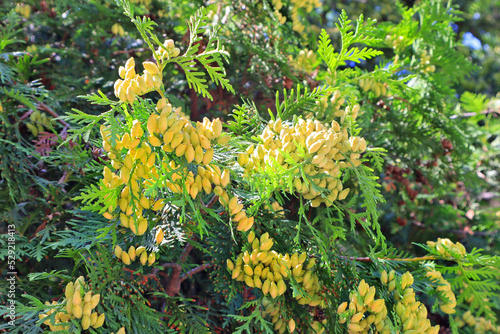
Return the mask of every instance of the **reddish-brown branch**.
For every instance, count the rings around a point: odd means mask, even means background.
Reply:
[[[29,111],[22,115],[19,120],[21,121],[27,118],[34,112],[33,110],[29,110]]]
[[[212,265],[210,264],[204,264],[202,265],[197,267],[189,271],[185,274],[180,277],[181,282],[191,277],[195,274],[207,269],[208,268]]]
[[[488,109],[487,109],[478,113],[474,112],[471,112],[465,113],[458,115],[454,115],[450,116],[450,119],[454,119],[460,117],[473,117],[478,115],[479,114],[487,115],[488,114],[492,114],[497,117],[500,116],[500,110]]]
[[[164,287],[166,293],[170,296],[174,296],[178,294],[180,290],[180,282],[181,284],[180,276],[182,269],[180,265],[176,263],[169,263],[161,265],[164,269],[169,267],[173,269],[168,281],[166,287]]]
[[[185,247],[180,257],[179,258],[179,262],[182,263],[186,260],[191,250],[192,250],[193,246],[188,242]]]
[[[379,258],[379,260],[394,261],[415,262],[429,260],[434,260],[437,258],[434,256],[426,256],[422,257],[410,258],[405,259],[395,258]],[[346,260],[362,262],[372,262],[372,259],[368,257],[355,257],[341,256],[339,257],[345,260]]]
[[[161,265],[162,269],[171,268],[173,269],[169,277],[166,281],[164,285],[164,289],[166,293],[170,296],[174,296],[179,293],[182,281],[203,270],[209,267],[210,265],[205,264],[189,271],[185,274],[181,276],[182,268],[180,264],[181,263],[185,262],[191,251],[193,247],[189,242],[185,247],[180,257],[178,263],[166,263]],[[155,277],[157,280],[157,276],[160,272],[160,269],[155,268],[151,273],[144,276],[146,278]]]
[[[209,202],[208,204],[207,202],[206,208],[210,208],[213,207],[218,200],[219,198],[216,194]]]
[[[38,102],[37,108],[40,110],[47,112],[49,114],[66,127],[69,128],[70,126],[68,123],[61,119],[60,119],[58,114],[52,109],[48,106],[46,105],[42,102]]]
[[[113,52],[112,55],[113,56],[121,54],[129,54],[141,52],[144,52],[150,49],[148,48],[139,48],[135,49],[123,50]]]
[[[213,195],[215,196],[210,200],[208,204],[204,204],[202,200],[200,198],[200,201],[205,208],[210,208],[214,206],[217,201],[219,197],[217,195]],[[204,215],[207,213],[202,209],[200,209],[200,212]]]

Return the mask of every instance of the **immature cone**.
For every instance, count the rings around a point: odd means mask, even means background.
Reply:
[[[147,251],[146,253],[145,251],[141,253],[140,257],[140,261],[142,265],[146,265],[147,259],[148,261],[148,256]]]
[[[93,324],[93,328],[97,329],[98,328],[102,326],[105,320],[105,314],[103,313],[98,316],[96,321],[94,325]]]
[[[290,333],[293,333],[295,329],[296,325],[294,320],[292,319],[290,319],[288,323],[288,325]]]
[[[148,264],[151,265],[155,262],[156,258],[155,253],[150,253],[148,257]]]

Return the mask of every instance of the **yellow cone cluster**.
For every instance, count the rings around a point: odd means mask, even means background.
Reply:
[[[381,277],[380,279],[382,284],[388,286],[388,291],[394,291],[396,287],[395,272],[394,270],[391,270],[389,274],[384,270],[381,275]]]
[[[124,29],[119,23],[115,23],[111,28],[112,33],[117,36],[123,36],[125,33]]]
[[[230,136],[222,133],[222,124],[219,118],[211,121],[205,117],[202,122],[198,122],[194,125],[183,115],[178,110],[174,111],[166,99],[160,99],[157,104],[157,110],[160,114],[152,113],[147,122],[148,136],[148,140],[151,145],[155,147],[161,147],[163,151],[170,153],[174,152],[177,157],[184,157],[188,163],[195,163],[201,165],[208,165],[212,160],[214,153],[213,147],[215,144],[224,145],[229,141]]]
[[[31,7],[30,5],[18,3],[19,4],[16,4],[15,12],[25,17],[25,18],[29,18],[31,13]]]
[[[66,312],[57,312],[55,316],[55,319],[54,326],[50,320],[45,320],[43,323],[48,326],[49,326],[50,330],[54,332],[56,331],[69,330],[70,326],[71,325],[60,325],[63,323],[69,322],[71,318],[70,314],[69,316]],[[47,317],[57,311],[54,309],[52,309],[47,312],[39,315],[39,319],[43,319]],[[52,304],[47,301],[44,305],[55,305],[59,304],[55,301],[52,301]]]
[[[220,119],[211,120],[204,118],[203,122],[192,123],[181,113],[180,108],[174,109],[166,99],[162,98],[157,103],[156,112],[152,113],[145,124],[134,119],[131,129],[120,137],[112,141],[110,130],[102,125],[101,130],[104,150],[108,153],[113,171],[108,167],[103,168],[104,186],[110,189],[122,187],[117,205],[121,212],[115,213],[116,206],[110,205],[104,216],[109,219],[113,219],[119,214],[122,225],[131,229],[134,234],[142,235],[148,230],[148,221],[143,215],[143,211],[149,209],[156,211],[162,210],[165,206],[163,200],[150,198],[145,195],[145,189],[152,185],[159,177],[158,170],[155,164],[160,164],[167,170],[173,171],[172,177],[161,185],[176,193],[181,193],[185,187],[193,200],[199,192],[204,191],[208,194],[213,191],[224,205],[228,204],[229,196],[225,189],[230,183],[230,170],[221,171],[219,167],[211,164],[213,158],[215,145],[226,145],[231,136],[222,133],[222,124]],[[197,176],[186,167],[182,169],[173,161],[166,156],[163,161],[158,161],[158,154],[154,151],[154,147],[160,147],[165,153],[173,153],[177,157],[183,157],[187,163],[198,164]],[[248,230],[253,224],[253,220],[245,216],[247,220],[240,224],[242,230]]]
[[[287,289],[285,281],[290,279],[290,274],[299,283],[308,294],[308,296],[303,296],[297,295],[296,298],[301,305],[319,306],[323,302],[318,294],[320,287],[317,276],[313,273],[312,269],[315,263],[315,259],[311,259],[307,261],[307,253],[295,253],[291,255],[287,254],[283,255],[271,250],[273,244],[273,240],[269,238],[269,234],[265,233],[259,238],[255,238],[255,234],[252,230],[248,236],[248,241],[252,246],[252,252],[245,251],[244,253],[239,254],[235,264],[229,258],[226,265],[232,274],[232,278],[238,281],[243,281],[249,286],[261,289],[264,295],[270,295],[273,299],[285,293]]]
[[[270,206],[266,204],[264,205],[264,209],[275,213],[274,217],[279,218],[277,217],[282,217],[283,215],[284,208],[276,201],[274,201]]]
[[[314,67],[317,62],[317,57],[315,53],[311,50],[305,49],[306,50],[301,50],[298,55],[294,60],[292,56],[289,56],[289,60],[293,68],[298,71],[302,71],[307,73],[311,73],[314,69]]]
[[[279,305],[275,304],[270,298],[264,297],[262,301],[261,315],[264,317],[269,316],[272,322],[277,333],[284,333],[288,327],[289,333],[294,333],[296,326],[295,319],[286,319],[283,315],[279,306]]]
[[[459,328],[466,326],[473,328],[473,333],[477,334],[481,334],[492,333],[500,334],[500,327],[494,324],[491,319],[486,320],[484,317],[479,317],[477,318],[473,316],[470,310],[462,314],[461,318],[456,319],[457,324]]]
[[[456,257],[462,258],[466,256],[466,249],[462,244],[458,242],[454,243],[450,240],[446,238],[440,238],[435,242],[431,241],[427,241],[428,246],[435,249],[443,258],[452,259]]]
[[[142,4],[146,6],[150,5],[152,2],[152,0],[131,0],[131,3]]]
[[[147,219],[143,217],[143,209],[151,209],[157,212],[164,207],[162,199],[156,200],[144,196],[144,190],[149,186],[153,184],[153,180],[159,177],[156,167],[155,167],[156,155],[152,150],[150,145],[142,140],[144,132],[139,121],[135,120],[130,131],[125,133],[121,139],[116,140],[113,146],[111,142],[110,131],[103,126],[101,128],[101,134],[103,138],[103,147],[108,152],[108,156],[111,160],[112,168],[116,170],[116,173],[106,166],[103,171],[103,180],[104,186],[110,189],[121,187],[120,196],[117,203],[121,213],[119,214],[122,226],[130,228],[133,233],[137,235],[143,235],[146,231],[148,227],[148,223]],[[114,210],[114,206],[110,205],[104,216],[109,219],[115,218]]]
[[[352,291],[350,294],[350,302],[344,302],[338,307],[337,312],[340,316],[339,322],[343,323],[347,322],[349,333],[368,333],[371,326],[375,327],[378,333],[391,333],[389,322],[385,321],[387,318],[387,309],[384,299],[375,299],[376,287],[370,287],[363,279],[359,284],[357,290]]]
[[[88,287],[83,276],[81,276],[74,282],[69,282],[65,289],[65,300],[61,303],[66,306],[64,311],[57,312],[55,316],[55,324],[52,324],[50,320],[46,320],[44,324],[49,326],[52,332],[53,331],[69,330],[70,325],[59,325],[74,319],[81,319],[82,330],[86,330],[90,327],[97,329],[103,325],[105,318],[105,314],[103,313],[99,315],[97,312],[93,312],[100,300],[100,294],[92,294],[92,291]],[[47,313],[38,315],[40,319],[47,317],[55,311],[54,308]],[[51,305],[47,301],[46,305]],[[56,304],[55,300],[52,304]]]
[[[340,117],[340,124],[344,123],[346,116],[350,116],[352,120],[356,120],[359,114],[360,110],[360,106],[356,104],[352,108],[348,105],[344,110],[342,107],[345,102],[345,98],[341,96],[340,90],[336,90],[332,95],[330,99],[326,96],[320,100],[316,102],[318,107],[315,112],[310,114],[310,117],[313,117],[327,121],[331,121],[335,117]]]
[[[162,79],[160,71],[158,67],[155,63],[146,61],[143,64],[145,70],[143,75],[136,74],[135,67],[135,61],[133,57],[130,57],[124,66],[120,66],[119,71],[120,79],[117,80],[114,85],[114,90],[115,96],[123,102],[132,104],[134,101],[136,96],[139,96],[156,89],[160,88],[162,83]]]
[[[291,0],[292,6],[293,6],[291,10],[292,22],[292,26],[293,30],[301,34],[305,30],[305,25],[301,21],[299,17],[299,11],[309,13],[315,9],[321,7],[321,0]]]
[[[229,183],[229,172],[222,172],[218,166],[206,166],[208,167],[198,166],[196,176],[192,171],[188,171],[186,166],[180,171],[178,164],[177,166],[173,160],[168,165],[172,171],[178,170],[173,172],[171,180],[166,182],[166,186],[174,193],[182,193],[184,185],[188,194],[194,199],[201,190],[208,194],[213,192],[222,198],[224,198],[226,202],[229,201],[229,196],[223,187],[226,187]],[[224,178],[222,178],[222,174],[224,174]]]
[[[156,256],[154,252],[148,254],[144,246],[137,247],[131,246],[129,247],[128,251],[124,251],[118,244],[115,248],[114,253],[125,265],[130,265],[133,260],[134,262],[137,258],[141,263],[142,265],[146,265],[146,262],[149,266],[153,265],[156,259]]]
[[[387,88],[385,84],[381,82],[379,82],[370,78],[363,78],[365,79],[360,79],[358,85],[359,83],[360,88],[365,92],[372,91],[376,97],[385,96],[387,95]]]
[[[445,303],[440,305],[440,310],[447,314],[453,314],[456,312],[455,308],[457,303],[455,295],[451,289],[450,283],[442,277],[441,273],[435,270],[431,270],[425,274],[434,282],[438,284],[436,290],[440,292],[442,299],[446,301]]]
[[[420,61],[419,64],[417,68],[419,69],[421,73],[430,73],[434,72],[436,68],[435,65],[431,64],[431,57],[428,52],[425,50],[421,53],[420,57]]]
[[[321,6],[321,0],[291,0],[291,8],[292,24],[293,30],[301,34],[305,30],[305,25],[303,25],[299,16],[299,11],[302,12],[309,13],[315,9]],[[280,24],[284,24],[286,21],[286,17],[281,14],[280,11],[283,6],[282,0],[273,0],[274,12]]]
[[[229,200],[227,205],[229,214],[231,215],[232,219],[235,223],[238,223],[237,228],[238,231],[247,231],[253,226],[254,222],[254,217],[248,217],[245,210],[243,208],[243,204],[239,202],[238,196],[234,196]]]
[[[272,0],[272,3],[274,7],[274,14],[276,15],[277,19],[280,24],[284,24],[286,21],[286,16],[284,16],[279,12],[283,6],[283,4],[281,0]]]
[[[180,49],[176,47],[174,42],[172,39],[168,39],[164,41],[163,46],[164,47],[158,47],[158,49],[156,52],[157,55],[161,60],[173,58],[179,56],[180,52]]]
[[[412,275],[408,271],[400,277],[401,290],[395,290],[394,297],[397,302],[395,305],[394,310],[401,320],[403,333],[416,333],[414,332],[436,334],[439,332],[439,325],[432,327],[429,319],[427,319],[427,309],[423,304],[416,300],[415,292],[410,286],[412,285],[414,280]]]
[[[391,326],[389,318],[387,317],[388,311],[384,299],[375,299],[376,291],[375,287],[370,287],[363,279],[359,284],[357,290],[350,292],[350,301],[342,303],[338,308],[337,313],[340,313],[340,323],[347,322],[349,333],[368,333],[375,328],[375,333],[391,333]],[[430,322],[427,318],[427,310],[425,306],[415,299],[415,293],[410,287],[413,283],[413,277],[408,271],[399,278],[400,290],[391,289],[388,291],[394,291],[394,297],[397,302],[392,311],[398,315],[401,325],[400,332],[409,334],[424,333],[437,334],[439,330],[439,326],[432,327]],[[396,280],[394,270],[388,274],[384,271],[381,276],[381,281],[384,285],[395,284]]]
[[[50,121],[50,120],[46,114],[40,112],[37,108],[30,116],[30,121],[26,123],[27,128],[28,128],[33,135],[33,136],[37,137],[40,132],[44,131],[45,128],[49,128],[51,126]]]
[[[303,171],[311,177],[315,177],[312,182],[317,186],[324,189],[324,198],[319,190],[314,188],[310,181],[305,181],[300,173],[294,174],[293,179],[294,190],[304,196],[305,199],[311,200],[311,205],[315,207],[323,203],[330,207],[335,200],[344,200],[349,192],[349,188],[344,189],[342,183],[339,179],[341,168],[357,166],[361,163],[359,159],[361,153],[366,150],[366,141],[359,137],[349,137],[346,127],[342,130],[337,122],[333,121],[330,127],[318,121],[299,119],[295,125],[285,124],[278,118],[275,122],[271,121],[260,136],[262,143],[256,146],[252,145],[248,147],[245,153],[240,154],[237,161],[244,169],[247,176],[257,172],[268,164],[277,164],[285,168],[289,168],[284,152],[296,163],[311,162],[303,167]],[[346,162],[345,156],[349,157],[351,162]],[[283,180],[285,185],[288,180]]]

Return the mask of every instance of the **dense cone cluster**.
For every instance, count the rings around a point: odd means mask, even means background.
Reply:
[[[394,309],[401,320],[403,333],[415,333],[415,331],[422,333],[438,334],[439,330],[439,326],[432,327],[429,319],[427,319],[427,309],[423,304],[416,300],[414,291],[410,287],[413,283],[413,276],[408,271],[401,276],[401,284],[402,292],[396,291],[394,295],[395,299],[398,301]]]
[[[167,39],[169,40],[165,40],[162,46],[158,48],[156,52],[156,56],[158,56],[160,60],[161,61],[179,56],[180,52],[179,48],[175,47],[175,41],[171,39]]]
[[[395,290],[394,295],[397,302],[395,305],[394,310],[401,320],[403,333],[426,333],[437,334],[439,330],[439,326],[432,327],[430,322],[427,318],[427,308],[421,303],[417,301],[416,302],[415,293],[412,288],[410,288],[414,281],[413,277],[410,272],[405,272],[398,281],[400,285],[401,289]],[[385,285],[390,285],[396,282],[394,271],[390,271],[389,275],[384,271],[381,276],[381,282]],[[388,291],[392,291],[390,286]]]
[[[349,333],[369,333],[372,326],[376,329],[375,333],[391,333],[391,327],[390,320],[387,316],[388,312],[384,299],[375,299],[376,290],[374,286],[370,287],[363,279],[359,284],[357,290],[351,292],[349,305],[346,301],[340,305],[337,311],[340,315],[340,323],[347,322]],[[401,333],[424,333],[437,334],[439,330],[439,326],[431,327],[430,321],[427,318],[427,310],[425,306],[416,300],[414,291],[410,287],[413,283],[413,277],[408,271],[400,277],[399,281],[401,289],[395,290],[394,297],[397,302],[394,307],[393,311],[398,315],[401,325]],[[394,272],[388,274],[384,271],[381,276],[381,282],[385,285],[395,283]]]
[[[462,318],[455,319],[459,328],[461,328],[467,325],[473,329],[473,333],[477,334],[481,334],[492,333],[500,334],[500,327],[494,324],[491,319],[486,319],[483,317],[479,317],[477,318],[473,316],[470,310],[462,314]]]
[[[108,152],[108,156],[111,160],[112,167],[116,169],[116,173],[112,172],[110,168],[106,166],[103,172],[104,177],[103,182],[104,186],[110,189],[114,189],[118,187],[122,187],[118,201],[118,206],[121,212],[120,215],[121,224],[126,228],[130,228],[133,233],[137,235],[143,235],[146,231],[148,227],[148,221],[143,215],[143,209],[151,209],[155,211],[161,210],[164,205],[162,199],[156,200],[144,196],[144,190],[149,186],[153,184],[153,180],[159,177],[158,172],[155,166],[156,154],[148,143],[142,142],[144,132],[139,121],[135,120],[131,130],[125,134],[112,145],[110,131],[103,126],[101,128],[101,133],[103,140],[103,148]],[[115,207],[111,204],[104,216],[109,219],[113,219]]]
[[[293,276],[296,282],[301,284],[303,288],[308,294],[308,296],[297,295],[296,298],[300,304],[304,305],[317,306],[323,303],[318,293],[320,289],[317,275],[314,274],[312,269],[315,264],[315,258],[307,260],[307,253],[295,253],[291,255],[287,254],[283,255],[271,250],[273,244],[273,240],[269,238],[269,234],[265,233],[259,238],[255,238],[255,234],[252,230],[248,236],[248,241],[252,246],[252,251],[239,254],[235,264],[229,258],[226,265],[232,274],[232,278],[238,281],[244,281],[248,286],[260,289],[264,295],[270,295],[273,299],[284,294],[287,289],[286,280]]]
[[[315,54],[312,50],[304,49],[306,50],[301,50],[298,55],[294,60],[292,56],[288,57],[291,64],[294,68],[295,70],[299,71],[303,71],[307,73],[309,73],[313,71],[314,67],[317,62],[317,58],[316,53]]]
[[[265,168],[266,164],[276,164],[286,169],[291,168],[289,158],[293,160],[293,164],[306,164],[300,168],[312,179],[305,180],[299,171],[293,176],[294,190],[306,199],[311,200],[311,206],[316,207],[323,203],[330,207],[335,200],[344,200],[349,192],[349,188],[344,189],[339,177],[341,173],[340,169],[360,165],[360,154],[366,150],[366,141],[359,137],[349,137],[346,128],[341,129],[339,124],[334,120],[330,127],[318,121],[299,119],[295,125],[285,124],[278,118],[275,122],[271,121],[260,136],[261,144],[249,146],[245,153],[240,154],[238,162],[244,168],[247,176]],[[288,184],[288,180],[283,180],[284,184]],[[346,162],[346,155],[351,160]]]
[[[295,332],[296,324],[293,318],[288,320],[283,317],[280,307],[274,303],[271,299],[265,297],[262,301],[261,315],[264,317],[269,316],[272,322],[277,333],[284,333],[288,327],[289,332],[291,333]]]
[[[288,329],[289,333],[294,333],[296,327],[296,323],[294,319],[289,319],[285,318],[279,304],[275,303],[273,299],[271,299],[264,297],[262,301],[262,305],[261,312],[262,317],[269,317],[277,333],[284,333]],[[320,322],[315,320],[310,324],[316,334],[321,334],[325,332],[325,328]],[[322,323],[326,323],[326,319],[324,319]]]
[[[362,78],[364,79],[360,79],[359,84],[360,88],[362,88],[364,92],[371,91],[373,92],[376,97],[385,96],[387,95],[387,88],[385,84],[383,83],[370,78]]]
[[[341,96],[340,90],[336,90],[332,95],[330,99],[326,96],[316,102],[318,107],[313,114],[312,111],[307,117],[313,117],[317,119],[321,119],[325,121],[332,121],[336,117],[340,117],[340,124],[344,124],[347,115],[354,121],[357,118],[360,111],[360,106],[356,104],[352,108],[348,105],[344,110],[342,107],[345,102],[345,98]]]
[[[427,241],[428,246],[435,249],[443,258],[452,259],[457,257],[462,258],[466,256],[466,249],[462,244],[458,242],[454,243],[450,240],[446,238],[440,238],[435,242],[431,241]]]
[[[222,134],[222,124],[219,118],[212,121],[205,117],[202,122],[197,122],[195,126],[178,110],[173,111],[171,106],[166,99],[159,99],[156,109],[160,114],[152,113],[147,122],[147,128],[149,133],[148,140],[154,147],[161,147],[163,151],[170,153],[175,152],[175,155],[179,157],[184,156],[188,163],[196,162],[198,164],[208,165],[212,160],[214,152],[213,147],[215,144],[224,145],[229,141],[230,137]]]
[[[427,272],[426,276],[431,278],[430,279],[434,282],[438,284],[437,291],[439,291],[443,300],[445,300],[445,303],[440,305],[440,310],[447,314],[454,314],[456,305],[457,304],[455,295],[451,289],[450,283],[442,277],[441,273],[435,270],[431,271]]]
[[[229,214],[231,215],[232,219],[235,223],[238,223],[237,228],[238,231],[247,231],[253,226],[254,222],[254,217],[248,217],[245,210],[243,208],[243,204],[239,202],[238,197],[234,196],[229,200],[227,205]]]
[[[116,23],[112,25],[111,30],[114,35],[119,36],[123,36],[125,33],[124,28],[118,23]]]
[[[69,282],[65,289],[65,300],[63,300],[62,305],[65,305],[65,311],[57,312],[55,316],[55,323],[52,324],[51,320],[47,320],[43,323],[49,326],[52,331],[56,331],[69,330],[71,324],[63,325],[59,325],[62,323],[66,323],[73,319],[81,319],[82,330],[86,330],[90,327],[97,329],[103,325],[105,318],[105,313],[99,315],[97,312],[93,312],[100,300],[100,294],[92,294],[92,292],[87,285],[83,276],[81,276],[74,282]],[[56,311],[54,308],[47,313],[38,315],[41,320]],[[51,305],[47,301],[46,305]],[[55,300],[52,304],[56,304]]]
[[[25,18],[29,18],[31,13],[31,7],[30,5],[18,3],[15,8],[15,12],[20,15],[24,16]]]
[[[134,58],[129,58],[124,67],[120,66],[119,71],[120,79],[117,80],[114,85],[114,90],[115,96],[123,102],[132,104],[137,96],[143,95],[153,90],[159,89],[162,84],[162,79],[159,68],[155,63],[149,62],[143,62],[144,69],[144,74],[140,75],[136,74],[135,67],[135,62]]]
[[[143,95],[151,91],[160,89],[162,82],[162,74],[157,64],[147,61],[142,63],[144,68],[144,73],[141,75],[137,74],[135,70],[135,59],[132,57],[127,60],[125,66],[120,66],[119,71],[120,78],[114,84],[114,95],[123,102],[133,104],[135,97]],[[180,50],[175,47],[173,40],[169,39],[164,42],[163,46],[158,48],[156,55],[161,63],[165,59],[176,57],[180,54]],[[123,30],[121,26],[114,25],[112,28],[114,35],[122,34]]]
[[[321,7],[321,3],[320,0],[292,0],[291,5],[292,27],[295,32],[302,33],[306,27],[301,23],[299,16],[299,12],[304,12],[309,13],[315,9]],[[286,17],[279,12],[283,6],[282,0],[272,0],[275,10],[275,14],[278,20],[283,25],[286,21]]]
[[[156,165],[158,157],[153,148],[160,147],[165,153],[173,153],[178,157],[184,157],[188,163],[196,163],[207,167],[199,166],[196,177],[191,171],[187,173],[187,168],[181,171],[174,161],[163,160],[163,166],[168,167],[174,172],[170,180],[165,182],[164,186],[176,193],[182,193],[184,185],[193,199],[202,190],[208,193],[212,193],[212,185],[216,186],[214,192],[228,203],[229,196],[224,189],[230,182],[229,170],[222,171],[216,166],[206,166],[211,163],[214,153],[213,144],[225,145],[231,137],[222,134],[222,124],[219,119],[211,121],[206,118],[194,126],[178,109],[174,110],[166,99],[160,99],[157,104],[156,109],[158,113],[153,113],[149,118],[146,125],[148,134],[143,130],[143,124],[137,120],[134,120],[131,130],[112,143],[110,130],[102,126],[101,131],[104,148],[111,160],[112,167],[117,170],[115,174],[108,166],[104,168],[104,185],[110,189],[123,186],[118,203],[121,212],[120,217],[123,226],[131,229],[134,234],[141,235],[145,233],[148,226],[147,219],[142,216],[143,209],[161,210],[165,206],[162,199],[155,200],[145,196],[144,191],[147,187],[151,186],[159,176]],[[111,206],[105,216],[110,219],[114,218],[113,212],[115,208]]]
[[[50,128],[51,124],[50,125],[50,120],[46,114],[45,113],[41,113],[39,110],[35,110],[30,116],[30,121],[26,123],[27,128],[28,128],[33,135],[33,136],[37,137],[40,132],[44,131],[45,128]]]
[[[156,256],[154,252],[148,254],[144,246],[137,247],[137,249],[133,246],[129,247],[128,251],[123,251],[121,247],[117,245],[115,248],[114,253],[116,257],[122,260],[125,265],[130,265],[132,261],[139,260],[142,265],[146,265],[146,262],[149,266],[153,265],[156,259]]]
[[[382,284],[387,286],[389,292],[394,291],[396,287],[395,272],[396,271],[392,270],[389,273],[389,274],[384,270],[381,275],[381,277],[380,279]]]
[[[359,284],[357,290],[355,290],[350,293],[350,302],[344,302],[338,307],[337,312],[340,316],[340,323],[347,323],[349,333],[368,333],[371,325],[372,325],[377,329],[377,333],[391,333],[390,329],[390,325],[387,320],[387,309],[384,299],[375,299],[376,287],[370,287],[363,279]]]

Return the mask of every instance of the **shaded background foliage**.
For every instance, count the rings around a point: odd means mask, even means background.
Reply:
[[[171,64],[166,74],[174,84],[167,88],[168,97],[175,106],[182,106],[194,121],[209,117],[226,117],[236,105],[250,99],[262,116],[275,109],[275,92],[301,85],[314,89],[325,76],[326,69],[318,59],[297,60],[301,50],[317,50],[317,36],[322,27],[330,34],[335,49],[339,49],[340,36],[335,25],[342,9],[354,20],[360,15],[377,19],[379,25],[373,36],[382,39],[377,46],[385,54],[370,60],[344,64],[361,75],[375,69],[382,70],[375,80],[388,89],[388,94],[363,89],[357,77],[340,79],[359,96],[364,114],[360,116],[361,133],[372,146],[387,149],[379,179],[386,202],[381,208],[380,224],[389,242],[410,254],[421,255],[413,243],[444,237],[463,243],[467,248],[480,247],[492,255],[499,255],[499,197],[500,101],[497,94],[500,89],[500,71],[499,0],[456,1],[461,13],[444,12],[442,22],[425,22],[425,16],[411,15],[403,19],[394,1],[322,1],[320,8],[301,15],[306,27],[305,34],[296,33],[289,24],[281,25],[274,18],[272,1],[153,1],[134,3],[138,14],[150,17],[158,24],[157,32],[185,46],[189,34],[184,21],[201,6],[207,6],[215,23],[219,21],[221,39],[232,58],[226,70],[235,94],[214,86],[209,87],[214,100],[200,97],[189,88],[181,69]],[[75,224],[85,221],[85,229],[92,234],[92,221],[103,219],[78,210],[80,205],[73,200],[82,188],[96,181],[103,158],[96,126],[80,137],[70,136],[84,125],[54,119],[70,112],[73,108],[97,115],[106,110],[78,97],[99,90],[111,99],[118,67],[130,57],[147,60],[150,55],[136,30],[113,1],[84,1],[48,0],[1,4],[2,15],[0,57],[2,118],[0,138],[0,231],[5,234],[7,224],[15,224],[20,237],[16,241],[19,289],[44,300],[50,300],[62,290],[58,280],[28,281],[28,273],[67,269],[64,274],[74,276],[84,272],[83,267],[73,267],[76,257],[57,257],[61,249],[89,247],[88,241],[73,231]],[[182,285],[185,296],[198,298],[202,306],[220,303],[199,288],[214,278],[206,274],[196,278],[197,282]],[[363,257],[367,246],[360,229],[338,248]],[[415,92],[408,96],[390,95],[391,90],[403,84],[413,87]],[[113,33],[113,27],[118,22],[123,28],[125,35]],[[459,43],[452,54],[444,45],[453,41]],[[227,310],[219,310],[206,318],[219,319]],[[220,231],[209,243],[215,244],[228,231]],[[402,5],[412,7],[423,2],[403,1]],[[416,23],[411,30],[409,24],[399,24],[404,19]],[[170,257],[177,258],[182,250],[174,249]],[[281,13],[291,21],[290,13],[285,9]],[[404,36],[402,44],[397,44],[397,36]],[[497,297],[493,302],[499,311],[500,303]],[[2,248],[0,259],[4,261],[6,254]],[[1,234],[2,243],[6,243],[7,235]],[[28,16],[25,10],[28,4],[32,10]],[[0,269],[4,273],[6,264],[2,262]],[[45,121],[36,117],[45,113]],[[430,64],[423,65],[429,54]]]

